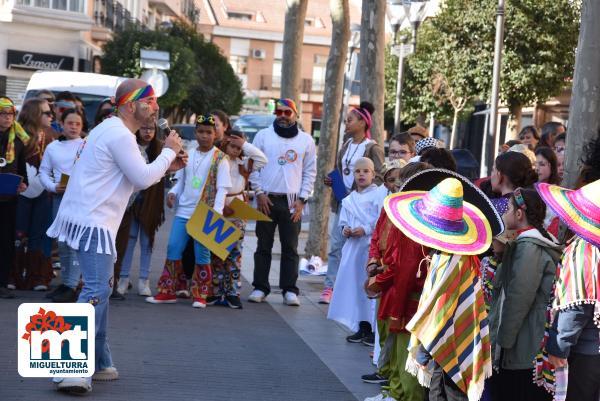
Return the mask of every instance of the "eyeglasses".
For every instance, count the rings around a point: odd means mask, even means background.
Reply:
[[[284,110],[278,109],[276,109],[274,113],[275,115],[279,117],[283,115],[287,116],[285,117],[290,117],[293,115],[293,111],[288,109]]]
[[[211,115],[200,115],[197,119],[197,123],[200,124],[205,124],[214,126],[215,124],[215,120],[213,116]]]
[[[48,110],[49,111],[43,111],[42,114],[47,116],[49,117],[53,117],[53,115],[52,111]]]
[[[140,131],[152,132],[155,131],[155,128],[153,127],[142,127],[141,126]]]
[[[0,112],[0,117],[4,117],[13,116],[14,118],[15,114],[14,112]]]

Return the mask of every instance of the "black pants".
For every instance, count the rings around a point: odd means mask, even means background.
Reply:
[[[286,196],[278,196],[270,195],[269,198],[273,204],[270,209],[270,217],[273,222],[257,221],[256,226],[256,233],[258,241],[257,249],[254,255],[254,280],[252,284],[254,288],[262,291],[266,294],[270,293],[269,275],[272,257],[272,250],[276,228],[278,227],[281,246],[281,256],[279,286],[284,294],[288,291],[299,293],[296,283],[298,276],[298,270],[299,258],[297,250],[299,233],[301,229],[301,222],[292,222]]]
[[[568,358],[569,368],[568,387],[567,392],[566,401],[598,401],[600,398],[600,355],[587,355],[572,353]]]
[[[439,366],[436,362],[432,374],[432,379],[430,385],[428,397],[429,401],[468,401],[467,395],[461,391],[451,378],[451,377],[444,372],[440,365]]]
[[[552,401],[553,396],[541,387],[536,385],[532,378],[533,364],[531,369],[514,370],[502,369],[492,375],[486,382],[486,386],[489,386],[489,392],[492,401]]]
[[[16,196],[14,200],[0,200],[0,287],[4,287],[8,284],[9,274],[13,267],[15,252],[16,211],[17,205]]]

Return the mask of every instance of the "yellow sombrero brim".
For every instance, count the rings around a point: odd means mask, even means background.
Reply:
[[[414,207],[416,202],[422,199],[428,193],[425,191],[410,191],[388,195],[383,203],[388,218],[406,235],[414,241],[434,249],[449,253],[461,255],[476,255],[485,252],[491,244],[493,236],[490,224],[484,214],[475,206],[467,202],[463,202],[463,220],[465,229],[459,233],[444,230],[442,226],[436,227],[428,221],[424,220]]]

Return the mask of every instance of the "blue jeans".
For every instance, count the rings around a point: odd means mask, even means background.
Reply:
[[[61,277],[64,285],[74,289],[78,286],[81,274],[81,270],[78,261],[77,252],[70,247],[64,242],[58,241],[58,249],[61,268]],[[55,219],[62,199],[63,194],[54,194],[53,196],[52,207],[53,219]]]
[[[24,196],[18,196],[16,219],[16,225],[17,239],[23,236],[28,238],[27,245],[28,251],[42,251],[45,257],[51,257],[51,252],[52,240],[46,235],[46,231],[49,227],[51,223],[50,219],[51,209],[49,194],[45,191],[35,198],[28,198]]]
[[[84,284],[77,303],[91,303],[95,308],[95,340],[95,367],[96,371],[113,366],[110,349],[108,344],[107,329],[109,298],[112,292],[114,264],[113,256],[115,252],[111,244],[106,244],[103,233],[99,239],[98,231],[89,229],[81,238],[77,254],[81,269]],[[104,251],[110,246],[111,254],[96,252],[99,240]],[[88,250],[84,251],[90,234],[91,238]]]
[[[187,243],[189,241],[190,237],[186,230],[186,225],[189,219],[183,218],[175,215],[172,226],[169,238],[167,252],[167,259],[172,261],[181,260]],[[194,245],[195,263],[198,265],[205,265],[211,263],[210,251],[204,246],[197,241],[194,240]]]
[[[150,240],[140,223],[134,216],[131,222],[128,242],[126,251],[122,263],[120,275],[121,278],[128,278],[132,263],[133,255],[138,236],[140,240],[140,268],[139,279],[148,279],[150,273],[152,249],[150,246]]]
[[[341,209],[341,204],[334,215],[333,213],[333,221],[330,220],[329,250],[328,259],[327,272],[324,283],[325,287],[333,288],[339,267],[343,245],[345,244],[346,239],[342,234],[342,230],[339,226],[339,220]]]

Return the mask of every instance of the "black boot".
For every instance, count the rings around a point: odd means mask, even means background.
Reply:
[[[57,294],[53,297],[52,296],[52,301],[56,303],[72,303],[76,302],[78,297],[75,289],[68,287],[65,290]]]
[[[45,295],[45,299],[46,298],[52,299],[55,296],[69,289],[69,287],[63,284],[60,284],[60,285],[50,292]]]
[[[355,333],[354,334],[347,337],[346,338],[347,342],[357,343],[361,343],[368,335],[372,333],[370,322],[362,321],[360,322],[359,323],[359,330]]]

